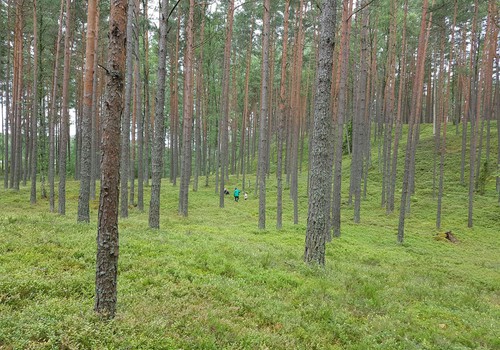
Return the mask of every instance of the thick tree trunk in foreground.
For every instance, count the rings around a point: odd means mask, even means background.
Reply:
[[[330,227],[329,215],[332,174],[331,170],[332,162],[331,150],[332,144],[332,120],[330,110],[332,71],[336,21],[336,1],[325,0],[322,7],[319,52],[316,83],[316,96],[313,126],[313,136],[312,150],[310,150],[310,172],[309,200],[304,259],[307,263],[325,264],[325,258],[326,242]]]
[[[97,0],[89,0],[88,7],[86,45],[85,70],[83,98],[82,133],[81,156],[81,163],[80,184],[77,221],[81,221],[90,222],[89,206],[91,174],[92,169],[91,162],[92,158],[91,154],[92,130],[92,117],[94,75],[95,47],[95,35],[97,23]]]
[[[97,243],[97,251],[95,311],[107,318],[113,318],[116,310],[117,290],[117,270],[119,249],[118,232],[119,169],[120,161],[120,120],[123,107],[123,96],[125,65],[127,0],[112,0],[109,24],[109,43],[108,48],[109,54],[108,58],[106,82],[106,99],[102,124],[102,138],[101,183]]]
[[[165,87],[166,63],[167,35],[168,0],[162,0],[160,14],[160,30],[158,60],[158,73],[157,88],[155,102],[154,138],[152,153],[152,177],[151,196],[149,214],[149,227],[159,229],[160,205],[160,198],[161,180],[163,168],[163,156],[165,144],[164,117]]]

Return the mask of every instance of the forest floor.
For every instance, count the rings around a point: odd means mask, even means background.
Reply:
[[[424,125],[422,129],[416,167],[416,190],[411,203],[411,213],[406,222],[405,244],[396,243],[398,211],[388,215],[381,205],[381,178],[375,145],[366,196],[361,204],[361,224],[352,223],[353,209],[347,203],[349,162],[346,156],[343,186],[342,235],[327,245],[325,268],[305,265],[303,259],[307,204],[307,178],[305,162],[301,176],[299,224],[293,226],[293,206],[285,190],[283,230],[276,230],[276,181],[272,174],[267,183],[267,230],[258,230],[258,199],[251,189],[248,200],[236,203],[227,195],[224,209],[220,209],[212,177],[208,188],[201,186],[198,192],[189,192],[189,217],[177,216],[178,190],[165,179],[162,186],[160,230],[148,229],[148,214],[131,207],[128,218],[119,221],[120,244],[117,315],[113,321],[103,321],[93,312],[98,199],[91,203],[91,224],[76,223],[79,182],[68,182],[66,216],[49,213],[48,201],[40,199],[34,207],[29,204],[29,184],[18,191],[0,189],[0,349],[406,349],[500,349],[500,211],[494,171],[485,178],[484,194],[474,197],[474,228],[467,228],[468,188],[460,183],[460,137],[449,127],[441,230],[435,228],[436,200],[433,196],[433,151],[432,126]],[[496,125],[492,129],[492,162],[496,165]],[[231,176],[227,188],[241,187],[241,177]],[[450,230],[459,241],[453,244],[443,237]],[[145,198],[150,199],[147,186]]]

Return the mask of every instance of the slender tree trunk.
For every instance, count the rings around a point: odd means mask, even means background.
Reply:
[[[14,59],[13,104],[13,121],[10,123],[13,128],[13,142],[11,158],[12,162],[11,187],[19,191],[20,180],[22,171],[22,92],[23,86],[22,82],[23,70],[23,39],[22,30],[24,26],[23,2],[19,0],[16,3],[16,13],[14,33]]]
[[[231,158],[230,165],[231,173],[233,176],[236,172],[236,166],[237,158],[236,154],[237,148],[237,142],[238,120],[234,115],[231,119],[231,129],[232,133],[231,138]],[[236,72],[238,67],[234,67],[232,77],[232,85],[231,100],[229,108],[231,110],[236,111],[238,107],[238,96],[239,90],[238,92],[237,76]],[[227,171],[226,174],[229,175],[229,171]]]
[[[234,7],[234,0],[230,0],[228,4],[228,9],[226,33],[226,37],[224,51],[223,76],[222,79],[222,101],[220,122],[219,126],[220,130],[220,172],[221,170],[219,185],[219,207],[224,208],[225,187],[226,173],[228,170],[228,131],[229,109],[229,103],[230,97],[229,93],[230,77],[231,53],[231,47],[233,27]]]
[[[308,263],[316,263],[324,267],[325,260],[326,243],[330,228],[330,218],[329,214],[331,189],[331,180],[332,174],[331,170],[332,162],[331,150],[332,146],[332,120],[330,110],[330,103],[332,83],[333,55],[335,40],[336,14],[336,1],[324,0],[322,5],[319,52],[316,82],[316,96],[313,127],[313,147],[310,151],[310,169],[311,173],[309,191],[308,217],[305,244],[304,260]]]
[[[247,129],[250,130],[250,125],[247,125],[247,121],[249,120],[249,84],[250,72],[251,58],[253,38],[254,28],[254,20],[252,16],[251,20],[250,39],[247,48],[246,65],[245,78],[243,114],[242,118],[242,122],[240,152],[241,167],[242,179],[242,189],[245,190],[246,169],[245,158],[245,145],[250,141],[246,141]]]
[[[127,0],[112,0],[109,23],[108,64],[106,82],[106,100],[102,124],[102,140],[101,183],[97,240],[96,292],[94,310],[106,318],[113,318],[116,312],[117,290],[117,278],[119,247],[118,221],[120,146],[120,119],[122,115],[126,46]]]
[[[262,39],[262,75],[260,100],[261,106],[260,116],[259,139],[258,177],[259,187],[259,229],[265,229],[266,213],[266,162],[267,158],[265,153],[267,149],[267,135],[268,101],[269,69],[269,49],[270,15],[270,0],[264,0],[263,26]]]
[[[474,7],[474,16],[472,24],[471,43],[471,51],[470,55],[469,68],[472,75],[470,82],[470,101],[468,111],[469,111],[470,129],[471,138],[470,139],[470,154],[468,204],[468,227],[473,227],[473,207],[474,201],[475,179],[476,174],[475,171],[476,153],[477,149],[476,140],[477,134],[476,129],[480,117],[481,85],[482,82],[479,77],[477,57],[479,49],[476,34],[478,12],[479,2],[476,0]],[[476,115],[474,117],[474,107],[476,107],[475,111]],[[475,91],[474,97],[471,95]],[[471,102],[475,101],[475,105]]]
[[[55,148],[55,141],[56,113],[56,101],[59,67],[60,44],[62,33],[64,6],[64,0],[61,0],[58,35],[56,41],[56,46],[54,72],[52,86],[51,105],[49,115],[49,158],[48,171],[50,212],[54,212],[55,208]]]
[[[390,192],[390,175],[391,145],[394,121],[395,78],[396,78],[396,53],[397,7],[396,0],[392,0],[390,6],[390,15],[391,19],[389,31],[387,62],[386,65],[386,80],[384,94],[384,109],[385,129],[383,165],[382,186],[382,206],[386,206],[388,213]]]
[[[286,94],[286,77],[288,45],[288,27],[290,4],[290,0],[286,0],[284,12],[284,28],[282,49],[281,68],[280,90],[278,122],[277,139],[277,167],[276,171],[277,185],[277,220],[276,227],[278,230],[282,228],[282,218],[283,210],[282,206],[283,186],[282,176],[283,162],[283,143],[285,119],[287,107]],[[249,64],[248,60],[247,73],[248,75]]]
[[[499,84],[496,84],[495,93],[495,105],[493,118],[494,117],[496,118],[497,126],[497,170],[500,170],[500,88]],[[496,176],[496,188],[498,195],[498,201],[500,204],[500,176]],[[497,69],[496,74],[496,82],[500,81],[500,69]],[[496,66],[500,68],[500,56],[497,55],[496,60]]]
[[[336,116],[336,139],[334,159],[334,171],[332,212],[332,223],[334,236],[339,237],[341,233],[341,194],[342,172],[342,164],[344,132],[344,122],[347,111],[347,86],[349,54],[351,19],[350,13],[352,9],[353,0],[343,0],[342,26],[341,43],[340,75],[338,89],[338,96]]]
[[[86,48],[84,85],[83,100],[82,133],[81,158],[80,191],[79,190],[78,213],[77,221],[81,221],[90,222],[89,204],[90,192],[90,186],[92,166],[91,148],[92,138],[91,134],[92,130],[92,108],[93,104],[92,97],[94,96],[93,91],[95,59],[95,42],[97,23],[97,0],[89,0],[88,4],[87,23]]]
[[[302,74],[303,58],[303,40],[304,36],[303,25],[303,0],[301,0],[298,6],[299,6],[297,15],[298,21],[298,30],[296,37],[294,51],[294,78],[292,78],[291,96],[292,116],[292,132],[291,153],[290,174],[291,178],[290,193],[294,206],[294,224],[298,224],[298,170],[299,166],[298,159],[300,129],[301,109],[301,100],[300,91]]]
[[[70,68],[71,48],[72,44],[70,35],[71,31],[70,27],[71,23],[71,0],[66,0],[66,24],[64,61],[63,84],[62,100],[63,102],[60,139],[59,150],[59,184],[58,213],[61,215],[65,215],[66,205],[66,175],[67,153],[69,142],[68,136],[69,130],[69,90]]]
[[[147,23],[144,19],[143,24],[143,33],[144,61],[143,67],[144,75],[144,103],[145,107],[144,112],[144,144],[145,152],[143,164],[144,178],[145,185],[149,185],[149,158],[151,147],[150,143],[151,137],[151,126],[150,107],[149,74],[149,44],[148,37],[149,33]],[[148,0],[143,0],[144,18],[148,18]]]
[[[92,87],[92,100],[91,123],[91,171],[90,194],[90,199],[95,200],[96,198],[96,181],[99,175],[98,168],[99,170],[99,156],[98,152],[100,148],[99,145],[98,111],[98,99],[100,98],[100,94],[98,94],[98,77],[97,70],[98,66],[96,57],[94,55],[94,75]],[[98,42],[99,14],[99,10],[97,7],[96,12],[96,19],[95,36],[94,40],[95,42],[94,47],[97,47]]]
[[[77,81],[78,81],[76,94],[75,99],[75,121],[76,127],[74,141],[74,150],[75,154],[74,161],[75,166],[74,169],[74,180],[80,180],[81,170],[82,141],[83,135],[82,136],[83,112],[83,99],[84,79],[85,63],[84,50],[81,50],[81,66],[79,70],[78,77]],[[69,144],[71,145],[71,136],[69,133],[68,136]],[[71,149],[70,145],[68,148],[68,154],[70,155]],[[83,36],[82,38],[82,42],[84,41]],[[85,35],[82,32],[82,36]]]
[[[127,27],[126,38],[127,36],[125,79],[125,85],[124,108],[122,119],[121,132],[121,149],[120,172],[120,217],[124,218],[128,217],[128,181],[130,176],[130,134],[131,130],[130,126],[132,107],[133,77],[133,52],[135,47],[134,43],[133,26],[133,22],[135,10],[135,0],[128,0]]]
[[[136,71],[138,67],[135,61],[135,54],[134,52],[133,85],[133,95],[132,112],[131,135],[129,166],[130,192],[129,190],[129,202],[131,206],[135,206],[135,181],[136,173],[135,175],[136,152],[136,139],[137,117],[137,111],[140,110],[140,106],[138,106],[138,97],[136,75]],[[136,36],[135,32],[133,35]],[[134,51],[135,53],[135,46]]]
[[[461,171],[460,180],[462,185],[465,185],[465,163],[466,159],[467,137],[467,131],[470,112],[471,96],[471,88],[470,83],[465,82],[468,80],[464,76],[463,83],[463,89],[464,101],[462,115],[462,137],[461,160]],[[466,61],[467,49],[466,30],[464,27],[462,36],[463,44],[462,48],[463,62],[463,70],[467,69],[465,61]],[[472,33],[471,37],[475,37],[475,25],[473,24]],[[476,16],[474,16],[473,23],[475,23],[476,20]],[[472,57],[472,51],[471,54]]]
[[[404,15],[402,33],[402,40],[401,47],[402,47],[400,76],[398,92],[398,104],[396,116],[396,127],[394,139],[394,145],[391,164],[391,169],[387,212],[391,214],[394,210],[395,204],[395,192],[397,169],[397,165],[399,146],[399,142],[402,132],[402,117],[403,101],[406,73],[406,24],[408,3],[405,0],[404,9]]]
[[[10,94],[11,92],[9,88],[10,84],[8,82],[11,76],[10,72],[11,64],[10,58],[11,54],[11,32],[9,29],[7,36],[6,63],[5,78],[5,97],[6,107],[4,117],[4,145],[5,143],[4,152],[4,158],[3,162],[4,166],[4,188],[7,189],[9,185],[9,171],[12,172],[12,166],[9,167],[9,120],[11,116]],[[7,6],[7,26],[10,26],[10,18],[12,3],[11,5],[11,0],[9,0]],[[12,134],[11,133],[10,137],[12,141]]]
[[[159,41],[157,86],[155,102],[154,141],[152,152],[152,177],[151,196],[149,214],[149,227],[159,229],[161,179],[163,168],[163,158],[165,139],[165,126],[164,113],[165,91],[166,60],[167,38],[167,34],[168,0],[162,0],[160,12],[160,26]]]
[[[199,178],[202,168],[202,129],[202,116],[204,116],[203,109],[203,93],[204,89],[203,84],[203,49],[200,49],[198,55],[196,70],[196,110],[195,133],[195,143],[196,147],[195,154],[195,167],[193,187],[193,191],[198,191]],[[203,46],[205,35],[204,37],[205,30],[206,6],[204,3],[201,13],[201,25],[199,41],[201,47]]]
[[[179,215],[186,217],[188,214],[188,202],[189,186],[191,174],[192,145],[192,126],[193,104],[193,59],[194,15],[194,9],[195,5],[194,0],[190,0],[189,13],[186,30],[186,48],[184,62],[184,86],[183,121],[182,155],[181,176],[179,190]]]
[[[136,102],[137,128],[137,147],[138,151],[137,160],[137,205],[140,212],[144,212],[144,131],[145,117],[142,96],[142,86],[140,60],[139,42],[138,38],[139,34],[139,24],[140,20],[139,15],[139,9],[140,5],[139,1],[136,1],[136,11],[135,26],[136,30],[134,34],[136,34],[134,55],[135,59],[135,86]],[[142,34],[147,36],[147,33]]]
[[[170,131],[171,160],[170,161],[170,180],[175,187],[179,171],[178,169],[179,159],[179,126],[178,103],[178,70],[179,55],[180,21],[180,16],[179,14],[177,24],[177,31],[175,51],[170,60],[172,72],[170,78]]]
[[[450,51],[448,61],[447,73],[444,72],[444,51],[445,31],[443,30],[442,44],[441,65],[440,70],[442,77],[440,87],[440,89],[445,89],[441,112],[442,132],[443,135],[440,144],[439,180],[438,185],[438,197],[436,221],[436,228],[440,230],[441,224],[441,219],[442,203],[444,184],[444,162],[446,150],[446,140],[450,92],[451,88],[451,71],[453,60],[455,30],[451,31]],[[454,0],[454,11],[452,28],[456,27],[456,21],[458,5],[457,0]]]
[[[479,186],[480,168],[483,164],[484,172],[489,173],[490,127],[490,120],[493,113],[493,74],[494,59],[497,51],[497,40],[500,29],[495,23],[496,19],[498,16],[498,10],[495,1],[489,0],[488,13],[486,32],[484,44],[483,62],[484,78],[484,92],[482,114],[482,123],[481,138],[478,159],[478,166],[476,171],[478,175],[478,180],[476,183],[476,188]],[[484,122],[487,124],[486,145],[485,163],[481,164],[481,154]],[[497,65],[497,73],[500,68]]]
[[[31,188],[30,201],[32,205],[37,203],[36,202],[37,155],[38,151],[37,144],[37,134],[38,106],[38,34],[37,1],[33,0],[33,35],[34,39],[33,44],[34,60],[33,65],[33,112],[31,121],[32,139],[31,170]]]
[[[361,16],[362,27],[361,36],[360,73],[357,91],[357,109],[354,115],[353,126],[353,153],[351,167],[351,180],[352,192],[354,195],[354,222],[359,224],[360,220],[361,187],[361,183],[363,168],[363,155],[365,131],[365,123],[364,123],[366,104],[366,93],[367,71],[368,67],[367,60],[368,31],[369,21],[369,16],[366,11],[362,11]]]
[[[413,84],[412,105],[416,107],[411,109],[411,113],[409,119],[409,126],[403,182],[399,220],[397,241],[402,244],[404,240],[404,224],[406,216],[406,212],[407,202],[411,194],[410,187],[410,176],[412,156],[416,149],[416,136],[417,132],[416,128],[417,120],[421,114],[422,104],[422,98],[423,78],[425,65],[426,49],[426,28],[428,4],[428,0],[424,0],[422,7],[421,28],[420,27],[419,42],[417,52],[417,62]]]

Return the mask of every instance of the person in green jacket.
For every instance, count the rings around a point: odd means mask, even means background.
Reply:
[[[241,191],[236,187],[234,191],[234,197],[236,202],[240,201],[239,200],[239,196]]]

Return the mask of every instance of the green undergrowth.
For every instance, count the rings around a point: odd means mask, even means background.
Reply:
[[[0,189],[0,349],[500,349],[500,245],[498,241],[500,214],[494,180],[486,182],[484,194],[475,197],[474,228],[467,228],[467,186],[460,184],[460,136],[449,135],[449,152],[446,157],[445,189],[441,230],[435,229],[436,201],[432,195],[433,143],[430,126],[423,126],[416,166],[416,188],[406,226],[405,244],[396,244],[398,212],[387,214],[380,204],[380,176],[375,146],[366,197],[361,204],[361,224],[352,224],[353,208],[348,205],[348,159],[345,163],[342,235],[327,245],[326,268],[305,265],[302,260],[307,215],[306,172],[301,173],[299,224],[293,225],[293,207],[286,190],[284,197],[284,222],[282,230],[276,230],[275,178],[270,176],[267,186],[268,190],[266,230],[258,230],[258,200],[253,189],[246,188],[250,199],[236,203],[227,195],[224,209],[219,209],[219,199],[212,186],[189,194],[189,217],[177,216],[178,190],[165,180],[162,186],[160,230],[148,229],[148,215],[131,206],[129,218],[119,220],[120,248],[117,317],[111,321],[103,321],[93,313],[96,243],[97,200],[91,203],[91,224],[76,223],[78,183],[69,180],[67,216],[49,213],[47,200],[40,199],[34,207],[29,204],[29,185],[18,191]],[[444,231],[451,231],[460,242],[453,244],[444,238]],[[241,187],[241,180],[231,176],[227,188]]]

